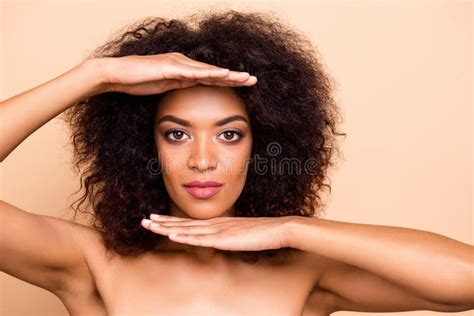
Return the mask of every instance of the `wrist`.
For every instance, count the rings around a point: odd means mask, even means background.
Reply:
[[[108,75],[111,64],[110,58],[106,57],[101,58],[94,58],[88,59],[82,62],[79,66],[87,75],[90,80],[92,92],[92,95],[109,92]]]
[[[302,216],[290,216],[290,217],[286,224],[286,234],[285,232],[286,239],[286,243],[287,247],[295,248],[302,250],[308,250],[303,246],[309,241],[304,237],[306,232],[314,226],[316,226],[319,220],[318,218]]]

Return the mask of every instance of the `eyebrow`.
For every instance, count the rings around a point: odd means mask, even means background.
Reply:
[[[191,122],[188,121],[177,117],[172,115],[165,115],[158,121],[157,125],[165,121],[169,121],[174,122],[181,125],[189,127],[191,126]],[[249,124],[248,120],[244,117],[240,115],[234,115],[229,117],[228,117],[218,121],[215,124],[215,126],[222,126],[231,122],[236,121],[243,121]]]

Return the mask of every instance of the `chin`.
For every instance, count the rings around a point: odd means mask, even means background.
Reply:
[[[202,219],[202,220],[215,218],[218,217],[227,216],[228,212],[226,210],[229,208],[221,208],[211,203],[210,205],[197,207],[195,205],[193,206],[187,207],[183,207],[182,210],[185,214],[191,218],[196,219]]]
[[[215,218],[224,216],[224,212],[220,213],[212,212],[199,212],[195,211],[193,212],[186,212],[186,213],[190,218],[202,220]]]
[[[195,215],[197,216],[189,215],[188,213],[189,218],[195,220],[209,220],[215,218],[220,216],[209,216]]]

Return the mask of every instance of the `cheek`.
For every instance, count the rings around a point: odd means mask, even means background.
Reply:
[[[162,175],[165,180],[170,181],[179,181],[180,176],[184,171],[185,166],[184,155],[178,151],[163,147],[162,150],[158,149],[158,158],[160,162],[160,166],[162,171]]]
[[[225,157],[221,159],[222,165],[222,174],[227,180],[229,182],[236,184],[245,181],[245,177],[246,177],[249,158],[247,153],[242,153],[234,153]]]

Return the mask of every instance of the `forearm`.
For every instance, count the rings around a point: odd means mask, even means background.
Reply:
[[[474,254],[472,246],[441,235],[425,231],[399,227],[371,225],[312,218],[298,218],[290,224],[289,239],[288,244],[292,247],[325,256],[369,271],[395,283],[411,289],[420,296],[433,302],[454,303],[472,302],[474,298]]]
[[[57,77],[49,81],[27,91],[0,102],[0,162],[4,160],[20,143],[36,130],[54,117],[81,100],[96,94],[100,93],[104,83],[104,70],[103,63],[100,63],[96,60],[87,60]]]

